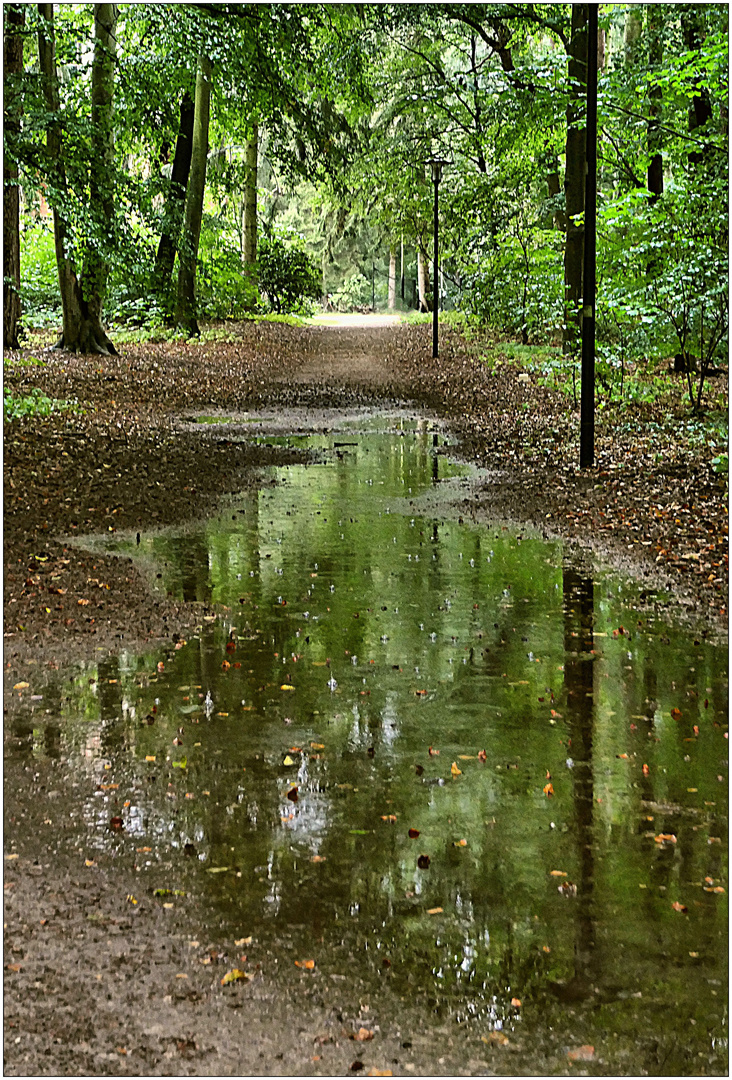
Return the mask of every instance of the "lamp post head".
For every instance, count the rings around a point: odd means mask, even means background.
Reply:
[[[450,163],[446,159],[433,158],[426,163],[430,165],[432,174],[432,179],[435,184],[439,184],[441,180],[443,168]]]

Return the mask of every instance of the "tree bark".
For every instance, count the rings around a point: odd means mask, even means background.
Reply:
[[[662,89],[658,86],[652,86],[649,92],[649,116],[647,130],[648,150],[651,155],[647,172],[647,185],[653,203],[663,194],[663,160],[662,151],[663,137],[659,127],[662,117]],[[659,70],[663,62],[663,34],[664,24],[662,6],[653,4],[646,5],[649,60],[650,70]]]
[[[682,33],[685,47],[690,51],[699,51],[704,39],[704,33],[701,13],[698,5],[690,4],[680,5]],[[709,94],[706,88],[697,84],[696,88],[697,92],[693,95],[688,117],[688,126],[690,133],[704,125],[712,116],[712,108]],[[703,162],[707,152],[703,150],[690,152],[688,160],[691,165],[697,165]]]
[[[425,313],[432,310],[429,300],[429,294],[430,285],[429,278],[429,263],[427,258],[418,246],[417,253],[418,281],[419,311]]]
[[[194,101],[186,89],[181,97],[179,127],[169,186],[166,199],[160,239],[156,255],[154,271],[155,291],[161,299],[166,298],[169,291],[180,232],[191,160],[194,114]]]
[[[564,261],[565,313],[563,337],[563,350],[565,354],[576,352],[579,339],[579,311],[582,297],[583,275],[584,231],[572,218],[584,211],[585,179],[585,149],[584,104],[587,64],[587,4],[573,4],[568,69],[570,96],[567,109],[567,121],[565,179],[566,228]]]
[[[246,173],[244,193],[244,241],[243,260],[245,265],[250,266],[256,263],[257,255],[257,182],[258,160],[258,123],[253,121],[250,135],[246,145]]]
[[[90,317],[100,324],[103,303],[109,274],[109,261],[106,253],[114,247],[114,143],[113,110],[114,74],[116,59],[116,28],[118,12],[117,4],[94,4],[94,52],[91,81],[92,157],[90,173],[90,207],[98,234],[96,243],[88,245],[82,271],[82,291],[87,300]]]
[[[38,31],[39,64],[45,100],[49,115],[46,140],[47,173],[51,182],[50,187],[54,194],[53,214],[55,251],[63,315],[63,331],[54,348],[64,348],[74,352],[86,352],[104,354],[117,353],[100,322],[98,311],[91,310],[73,261],[67,253],[71,250],[70,227],[62,209],[68,189],[62,152],[63,147],[60,114],[59,84],[56,63],[53,4],[39,4],[40,25]]]
[[[4,292],[4,348],[9,349],[18,348],[21,313],[19,290],[20,286],[20,206],[18,181],[19,173],[12,142],[20,136],[22,108],[22,99],[20,89],[15,83],[15,77],[23,73],[23,33],[25,26],[25,5],[9,5],[5,7],[4,20],[4,122],[6,147],[12,148],[12,152],[4,154],[3,197],[4,238],[3,242]]]
[[[625,64],[628,68],[638,63],[639,44],[642,30],[642,13],[639,5],[631,4],[626,7],[624,29],[624,54]]]
[[[191,164],[186,196],[183,229],[179,254],[179,263],[176,320],[177,325],[190,336],[199,335],[196,313],[196,264],[201,227],[206,176],[212,69],[211,59],[200,55],[196,83]]]
[[[392,247],[390,254],[388,284],[388,310],[394,310],[396,306],[396,252]]]

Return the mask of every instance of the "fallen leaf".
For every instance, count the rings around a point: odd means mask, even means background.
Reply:
[[[567,872],[559,870],[550,870],[550,876],[561,877],[567,877]]]
[[[462,772],[458,767],[456,762],[451,763],[451,772],[452,776],[457,776],[462,774]]]
[[[381,820],[391,823],[395,823],[397,820],[397,816],[394,814],[387,815],[381,815]]]
[[[349,1036],[352,1040],[362,1042],[369,1041],[374,1038],[374,1032],[361,1026],[358,1031],[359,1032],[354,1033]]]
[[[430,864],[430,857],[425,854],[421,854],[418,858],[417,863],[418,867],[422,869],[428,868]]]
[[[295,966],[309,970],[315,969],[315,962],[312,958],[308,960],[302,961],[296,960],[295,962],[294,960]]]
[[[325,744],[311,742],[310,747],[315,750],[321,750],[325,749]]]
[[[588,1045],[583,1045],[568,1051],[567,1056],[570,1061],[590,1061],[594,1059],[594,1046]]]
[[[520,1008],[522,1006],[522,1002],[521,999],[515,998],[515,997],[511,999],[511,1005],[516,1008]]]
[[[235,981],[245,980],[244,981],[251,979],[251,975],[237,968],[235,968],[225,974],[220,981],[221,985],[226,985]]]
[[[682,713],[680,709],[676,708],[672,708],[670,711],[670,714],[673,719],[677,720],[681,717]]]
[[[286,691],[294,691],[295,689],[294,685],[288,684],[282,684],[280,688],[281,690]]]
[[[467,846],[467,840],[465,839],[461,839],[453,842],[453,846],[458,847],[462,847]]]
[[[477,755],[479,760],[482,762],[486,762],[487,758],[487,755],[485,750],[480,750]]]
[[[366,1075],[376,1077],[393,1076],[393,1073],[391,1069],[382,1070],[372,1067]]]
[[[5,966],[7,970],[17,973],[22,969],[22,965],[19,963],[10,963]]]
[[[251,935],[247,937],[235,940],[234,944],[238,947],[240,946],[247,945],[251,944],[253,939]]]
[[[408,831],[408,836],[413,839],[419,837],[420,831],[411,827]]]
[[[111,818],[110,823],[110,827],[114,830],[121,830],[124,826],[123,820],[120,816],[116,816]]]
[[[298,791],[297,787],[293,787],[286,793],[286,797],[293,802],[298,802]]]
[[[435,907],[427,910],[427,914],[432,915],[442,913],[444,909],[441,907]]]
[[[502,1032],[494,1030],[490,1032],[488,1036],[481,1036],[481,1040],[485,1043],[500,1046],[504,1046],[508,1045],[510,1041],[506,1035]]]
[[[547,783],[543,789],[543,793],[548,797],[554,796],[554,791],[552,783]]]
[[[676,843],[678,838],[673,834],[664,834],[662,833],[654,837],[655,842],[659,843],[663,843],[667,842],[672,843]]]
[[[688,911],[687,905],[684,905],[677,901],[672,902],[672,909],[678,912],[684,913]]]
[[[292,766],[296,764],[296,762],[288,753],[284,759],[283,764],[286,766]]]
[[[15,684],[13,689],[18,690],[28,688],[30,684],[24,681]]]
[[[440,752],[439,750],[435,750],[431,745],[428,749],[430,756],[439,756]]]

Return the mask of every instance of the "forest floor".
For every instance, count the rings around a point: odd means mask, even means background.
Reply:
[[[294,451],[246,445],[227,439],[225,429],[198,431],[182,417],[261,410],[285,423],[288,410],[408,406],[440,419],[457,441],[455,453],[485,469],[458,510],[467,519],[513,519],[592,550],[601,560],[642,581],[644,588],[705,636],[724,637],[727,618],[727,483],[713,471],[705,447],[689,447],[646,411],[598,424],[596,466],[578,469],[578,416],[565,397],[544,387],[507,359],[485,368],[459,334],[442,330],[440,360],[431,359],[431,327],[362,319],[311,327],[252,322],[222,325],[199,342],[125,344],[114,357],[70,356],[29,347],[5,356],[5,388],[21,395],[37,387],[53,398],[76,399],[83,411],[15,421],[4,429],[4,494],[5,714],[9,721],[44,670],[110,650],[152,648],[202,620],[203,606],[156,599],[129,560],[86,551],[68,539],[120,529],[160,527],[212,512],[221,495],[259,484],[257,466],[297,459]],[[250,1009],[231,1012],[213,994],[195,1002],[171,992],[182,946],[153,905],[133,918],[121,913],[135,874],[121,867],[90,885],[66,856],[55,856],[41,837],[63,782],[47,766],[7,763],[5,774],[5,865],[5,1071],[7,1075],[175,1074],[304,1075],[347,1072],[356,1053],[346,1037],[339,1051],[313,1065],[312,1044],[301,1033],[325,1025],[316,1002],[273,990],[252,996]],[[411,1075],[472,1074],[486,1068],[441,1047],[439,1065],[428,1041],[415,1039],[409,1056],[396,1043],[388,1061],[411,1059]],[[90,904],[101,921],[88,921]],[[519,1061],[501,1071],[523,1071]]]

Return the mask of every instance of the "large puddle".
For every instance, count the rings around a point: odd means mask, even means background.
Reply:
[[[157,586],[180,598],[228,605],[231,613],[165,653],[109,657],[57,680],[16,719],[9,754],[52,757],[82,778],[82,835],[88,852],[114,851],[130,857],[184,919],[191,910],[214,942],[251,938],[249,963],[309,964],[314,977],[353,980],[376,1001],[381,988],[424,1007],[424,1015],[469,1025],[493,1043],[571,1029],[569,1042],[602,1047],[608,1071],[724,1072],[726,1063],[727,937],[727,659],[725,651],[672,625],[628,584],[574,563],[557,541],[413,511],[410,499],[467,482],[430,425],[401,419],[282,439],[285,443],[323,451],[319,463],[272,470],[278,483],[230,500],[217,517],[184,530],[110,540],[106,545],[144,560]]]

